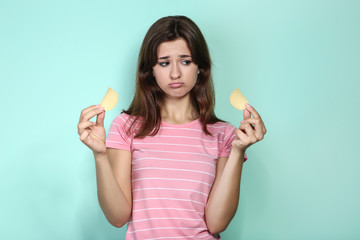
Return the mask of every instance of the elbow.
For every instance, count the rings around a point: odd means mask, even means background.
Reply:
[[[110,219],[112,220],[108,219],[108,220],[111,225],[117,228],[120,228],[124,226],[128,221],[130,217],[130,216],[126,218]]]
[[[124,226],[129,220],[131,216],[131,211],[127,212],[127,213],[120,216],[117,216],[107,217],[108,222],[113,226],[117,228],[120,228]]]
[[[111,224],[111,225],[117,228],[120,228],[124,226],[127,222],[128,221],[116,221],[118,222],[113,221],[109,223]]]
[[[206,221],[207,227],[209,232],[213,235],[219,234],[220,233],[224,231],[225,231],[229,224],[229,221],[226,220],[222,218],[213,218],[211,219],[207,218]]]
[[[220,224],[216,224],[212,225],[208,225],[208,231],[213,235],[219,234],[220,233],[226,230],[227,226],[228,225]]]
[[[221,209],[217,208],[216,211],[213,207],[212,209],[208,208],[206,209],[205,214],[205,218],[207,227],[209,232],[213,235],[215,235],[225,231],[233,218],[236,212],[236,207],[223,210],[225,209]]]

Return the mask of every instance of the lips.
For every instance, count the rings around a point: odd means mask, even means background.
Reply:
[[[172,88],[179,88],[183,86],[185,84],[181,82],[173,82],[175,83],[171,83],[168,85]]]

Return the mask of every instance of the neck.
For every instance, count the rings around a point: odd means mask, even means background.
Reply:
[[[164,104],[161,110],[161,114],[162,120],[168,123],[179,124],[184,124],[192,121],[197,119],[199,116],[195,108],[191,103],[189,94],[185,97],[180,99],[166,99],[164,100]]]

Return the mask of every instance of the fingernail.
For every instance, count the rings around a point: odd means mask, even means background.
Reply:
[[[98,108],[100,111],[103,111],[104,109],[105,108],[102,107]]]
[[[245,106],[248,108],[252,107],[249,105],[251,104],[246,103]]]
[[[243,120],[239,123],[243,123],[245,121]]]

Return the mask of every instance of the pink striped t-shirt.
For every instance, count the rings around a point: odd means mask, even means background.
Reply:
[[[211,235],[207,228],[205,220],[205,208],[210,191],[215,179],[217,158],[222,157],[228,157],[232,146],[232,142],[235,137],[235,127],[227,123],[222,122],[206,125],[213,136],[206,135],[202,130],[202,126],[199,119],[188,123],[179,125],[162,122],[159,132],[154,136],[148,136],[142,139],[135,139],[133,135],[127,136],[126,132],[132,121],[128,114],[122,113],[114,119],[110,127],[106,142],[106,147],[127,150],[132,153],[132,190],[133,204],[132,215],[128,223],[126,240],[163,239],[220,239],[220,237]]]

